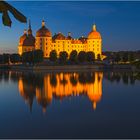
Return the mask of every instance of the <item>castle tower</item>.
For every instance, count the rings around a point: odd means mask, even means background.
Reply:
[[[102,40],[101,36],[99,32],[97,32],[96,27],[96,26],[94,23],[92,31],[88,34],[87,45],[87,50],[85,51],[90,51],[94,52],[95,56],[95,58],[96,60],[99,56],[101,59],[102,55]]]
[[[25,52],[32,51],[35,49],[35,39],[33,35],[32,36],[32,32],[30,20],[29,19],[29,24],[28,31],[24,30],[24,34],[20,37],[18,48],[18,52],[20,56],[21,55]]]
[[[20,38],[19,41],[18,50],[18,54],[21,55],[22,55],[23,49],[22,45],[23,47],[23,43],[27,36],[27,32],[25,28],[24,33]]]
[[[35,48],[37,49],[41,49],[43,51],[44,55],[44,57],[49,57],[50,51],[51,51],[52,37],[51,33],[48,28],[45,27],[45,22],[43,19],[42,23],[42,27],[36,32],[36,44]]]

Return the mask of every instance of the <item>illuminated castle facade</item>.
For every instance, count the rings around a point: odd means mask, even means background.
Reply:
[[[97,32],[96,27],[96,25],[94,24],[91,32],[89,33],[87,37],[83,37],[83,36],[78,39],[76,39],[72,38],[71,33],[69,32],[67,37],[63,35],[63,34],[59,32],[59,33],[52,36],[52,34],[48,28],[46,28],[44,19],[42,22],[42,27],[36,32],[36,36],[35,38],[32,34],[32,31],[30,23],[29,24],[29,28],[27,32],[25,30],[24,33],[20,38],[19,44],[18,47],[18,53],[21,55],[25,52],[40,49],[44,52],[43,53],[45,58],[49,57],[50,53],[52,50],[56,50],[58,57],[60,52],[65,51],[68,53],[68,57],[72,51],[75,50],[79,53],[81,51],[89,52],[88,51],[94,52],[96,60],[99,55],[102,60],[103,60],[105,56],[103,55],[102,54],[102,38],[99,32]]]

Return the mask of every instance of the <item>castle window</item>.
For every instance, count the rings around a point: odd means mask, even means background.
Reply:
[[[47,46],[47,43],[46,44]]]

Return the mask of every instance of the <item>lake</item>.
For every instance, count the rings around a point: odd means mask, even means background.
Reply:
[[[140,73],[132,72],[95,72],[51,73],[42,73],[7,71],[0,71],[0,138],[140,138]]]

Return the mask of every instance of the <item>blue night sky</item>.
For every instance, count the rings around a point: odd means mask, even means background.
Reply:
[[[98,2],[92,1],[86,2],[78,2],[73,1],[69,2],[63,1],[63,2],[35,1],[10,1],[9,3],[11,4],[20,11],[27,17],[30,18],[32,26],[34,36],[36,32],[41,26],[41,22],[43,18],[46,23],[47,29],[48,27],[53,34],[58,32],[62,32],[65,36],[70,31],[74,38],[78,38],[83,35],[83,36],[87,36],[90,31],[91,31],[93,23],[96,23],[97,27],[97,30],[101,33],[103,41],[103,50],[105,51],[134,50],[139,50],[140,46],[140,2],[120,2],[122,1],[114,2]],[[14,19],[12,15],[11,16],[13,23],[11,28],[4,26],[0,20],[0,53],[5,52],[16,52],[19,38],[23,34],[23,30],[29,26],[26,24],[20,23]]]

